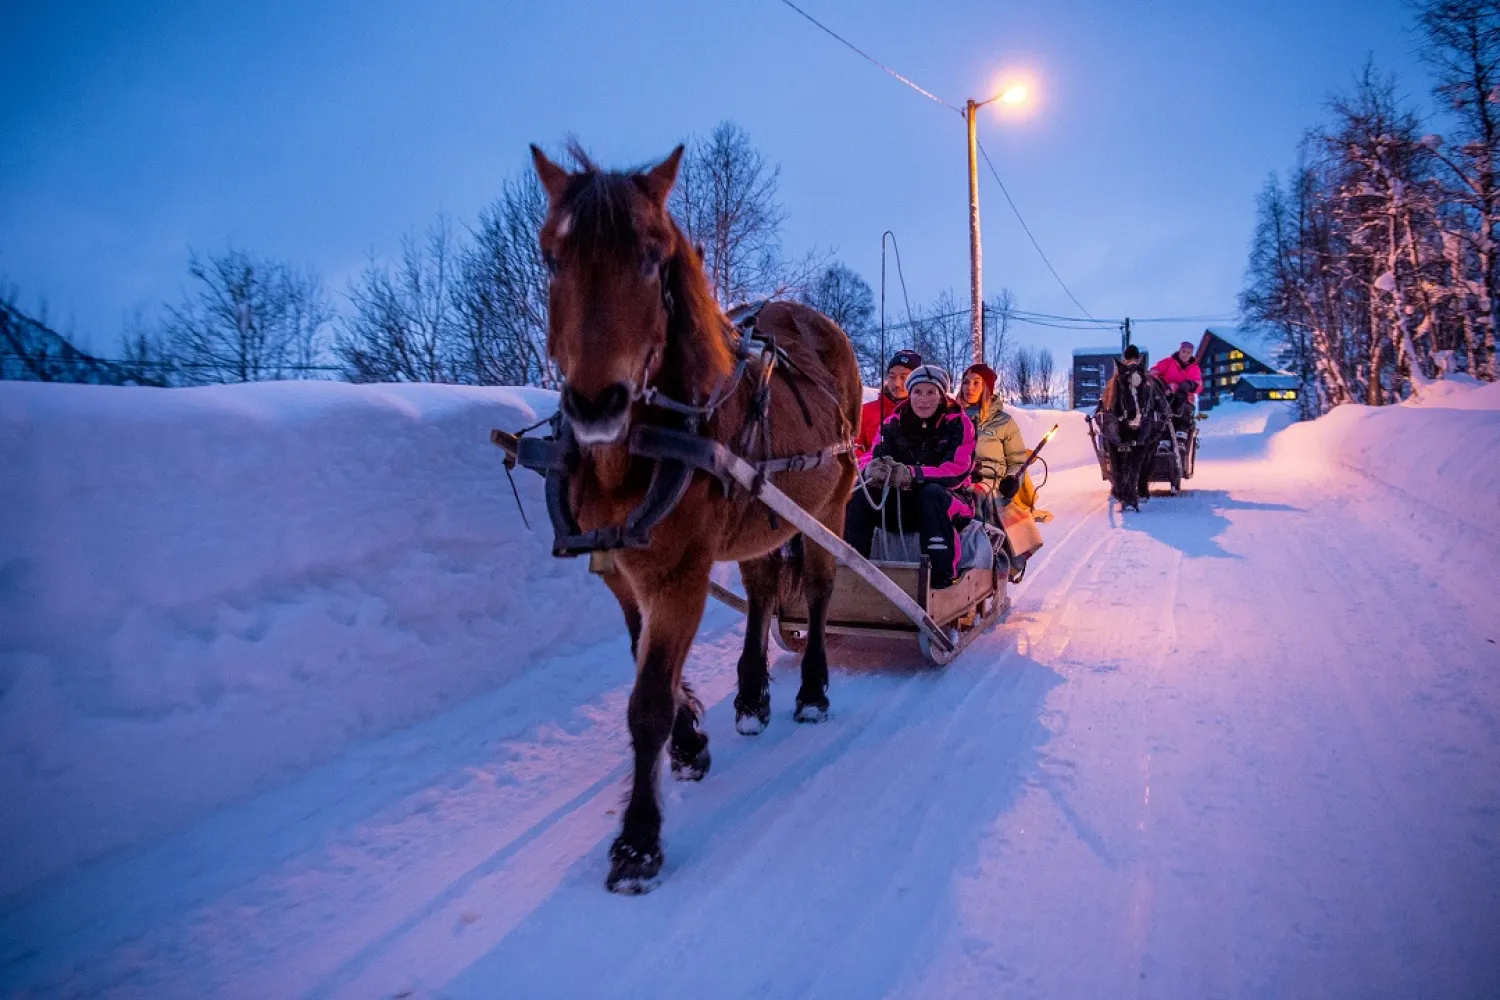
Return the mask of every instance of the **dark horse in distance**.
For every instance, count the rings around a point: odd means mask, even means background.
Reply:
[[[666,209],[683,151],[680,146],[660,164],[639,172],[606,172],[575,148],[576,172],[557,165],[533,145],[533,162],[550,204],[538,241],[551,277],[548,351],[563,377],[560,425],[578,449],[564,499],[578,528],[588,533],[626,524],[652,494],[658,464],[632,447],[633,434],[666,427],[718,441],[774,476],[775,485],[835,534],[842,536],[844,511],[857,476],[848,442],[859,422],[861,382],[850,340],[833,321],[807,306],[789,302],[767,302],[754,318],[756,355],[749,358],[746,338],[716,305],[697,253]],[[766,641],[771,618],[794,587],[805,596],[811,621],[794,716],[802,722],[822,721],[828,710],[825,623],[837,565],[830,554],[808,543],[744,489],[732,489],[704,472],[694,472],[677,502],[652,531],[646,546],[617,548],[605,580],[619,602],[632,641],[637,675],[627,709],[635,772],[621,831],[611,848],[607,889],[634,894],[653,888],[663,863],[658,762],[667,743],[676,776],[696,781],[709,769],[708,738],[698,727],[699,705],[683,679],[683,668],[710,589],[710,568],[717,561],[738,561],[748,598],[748,619],[734,703],[739,732],[757,734],[771,719]],[[791,456],[819,457],[817,463],[775,463]]]
[[[1149,474],[1159,443],[1173,431],[1165,384],[1148,370],[1144,359],[1137,355],[1121,359],[1103,392],[1098,413],[1103,447],[1108,455],[1113,497],[1119,501],[1122,509],[1140,510],[1140,501],[1149,498]]]

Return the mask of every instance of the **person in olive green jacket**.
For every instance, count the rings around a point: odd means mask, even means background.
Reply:
[[[960,386],[960,400],[977,431],[975,483],[982,483],[992,495],[1014,491],[1013,503],[1023,505],[1039,523],[1051,520],[1051,512],[1037,508],[1037,493],[1028,470],[1021,483],[1015,484],[1013,478],[1020,470],[1030,452],[1023,440],[1019,424],[1006,412],[995,392],[997,377],[993,369],[984,364],[975,364],[966,370]]]

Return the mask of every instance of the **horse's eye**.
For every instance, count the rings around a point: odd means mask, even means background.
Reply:
[[[543,253],[543,262],[548,271],[550,276],[556,277],[559,272],[560,266],[558,260],[550,254]]]
[[[654,248],[643,251],[640,261],[641,274],[645,277],[649,277],[660,274],[663,256],[660,250]]]

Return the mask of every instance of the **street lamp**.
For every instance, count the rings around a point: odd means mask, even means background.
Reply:
[[[983,305],[981,271],[981,250],[978,193],[976,118],[978,109],[997,101],[1012,106],[1023,104],[1030,93],[1024,83],[1015,83],[989,99],[982,101],[967,100],[964,112],[967,126],[969,178],[971,272],[971,329],[973,360],[975,364],[984,362]]]

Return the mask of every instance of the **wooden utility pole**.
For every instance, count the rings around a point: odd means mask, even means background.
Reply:
[[[976,114],[982,103],[969,99],[964,107],[967,127],[971,272],[971,327],[973,362],[977,364],[984,362],[984,345],[980,226],[978,192]]]

